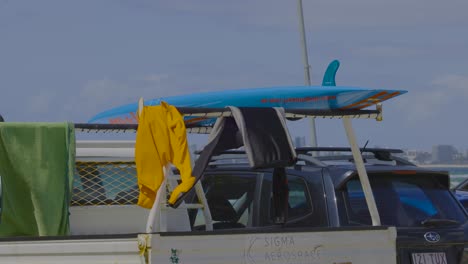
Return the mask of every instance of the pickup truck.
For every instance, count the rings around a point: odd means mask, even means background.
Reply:
[[[163,227],[149,234],[145,228],[150,211],[136,206],[138,194],[135,165],[133,161],[133,142],[78,142],[76,172],[70,210],[71,235],[66,237],[0,238],[0,263],[80,263],[87,262],[112,263],[337,263],[468,263],[465,233],[466,212],[449,190],[448,174],[419,168],[397,157],[398,150],[366,149],[362,152],[383,226],[372,226],[371,219],[351,156],[341,154],[350,150],[343,148],[297,148],[298,162],[287,170],[288,207],[285,221],[279,222],[274,218],[272,170],[252,170],[241,152],[227,152],[212,159],[201,181],[212,220],[212,231],[207,230],[206,217],[201,207],[164,208],[157,219]],[[197,197],[193,194],[186,197],[186,205],[197,203]],[[319,151],[333,154],[316,156]]]
[[[338,200],[334,200],[329,192],[334,190],[332,179],[325,174],[315,177],[323,168],[305,165],[306,160],[301,159],[295,167],[287,169],[292,172],[289,177],[289,203],[291,208],[286,222],[279,224],[270,218],[270,171],[250,171],[246,166],[236,163],[230,165],[225,161],[213,161],[202,181],[203,188],[206,195],[208,206],[201,207],[194,195],[190,195],[177,209],[166,206],[165,198],[156,214],[155,221],[148,224],[152,211],[136,206],[137,194],[135,165],[133,159],[133,142],[112,141],[104,142],[86,141],[77,143],[76,171],[70,209],[70,235],[54,237],[0,237],[0,263],[246,263],[341,263],[397,263],[396,228],[389,226],[353,225],[342,224]],[[435,255],[437,259],[455,260],[451,253],[457,252],[456,259],[460,257],[459,250],[463,248],[463,241],[444,249],[436,248],[431,250],[421,245],[416,257],[425,258],[424,252]],[[207,208],[211,214],[210,225],[205,222]],[[458,228],[451,227],[453,237],[458,238]],[[321,188],[330,188],[319,191],[314,183],[324,184]],[[171,181],[178,180],[170,178],[167,183],[168,189]],[[442,236],[442,241],[447,241],[447,237]],[[303,167],[305,174],[298,169]],[[218,162],[224,165],[213,165]]]

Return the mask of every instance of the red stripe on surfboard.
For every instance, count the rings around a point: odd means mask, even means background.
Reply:
[[[357,102],[343,107],[340,109],[346,109],[355,108],[355,107],[360,105],[364,103],[367,103],[370,99],[374,99],[376,98],[384,95],[388,93],[386,91],[382,91],[372,96]]]
[[[376,104],[383,101],[387,100],[400,94],[399,92],[396,92],[389,94],[375,101],[374,102],[359,106],[358,109],[362,109]]]
[[[386,95],[380,96],[379,97],[374,99],[370,99],[365,103],[358,105],[360,106],[355,107],[355,109],[362,109],[372,105],[374,105],[395,96],[394,94],[397,93],[398,95],[398,92],[394,92]]]

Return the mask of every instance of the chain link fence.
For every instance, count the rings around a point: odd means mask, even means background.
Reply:
[[[71,206],[113,205],[132,205],[137,203],[139,192],[137,184],[136,169],[134,162],[115,161],[106,162],[84,161],[77,161],[73,187],[73,192],[71,202]]]

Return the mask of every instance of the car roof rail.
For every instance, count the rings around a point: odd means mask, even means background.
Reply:
[[[300,152],[304,153],[309,152],[352,152],[351,148],[345,147],[298,147],[297,149],[296,147],[296,152],[300,153]],[[376,153],[403,153],[403,150],[399,149],[379,148],[360,148],[361,152],[370,152],[375,154]]]
[[[303,161],[308,165],[323,167],[329,166],[325,161],[336,160],[336,161],[343,160],[351,162],[354,160],[348,155],[333,155],[328,157],[322,156],[316,156],[312,153],[323,152],[351,152],[351,148],[341,147],[300,147],[296,149],[298,160]],[[374,156],[363,155],[363,159],[376,159],[382,161],[390,161],[394,162],[398,165],[417,166],[414,164],[407,160],[391,154],[397,154],[404,153],[404,151],[400,149],[376,148],[361,148],[361,153],[372,153]],[[244,164],[248,163],[246,154],[244,150],[227,150],[212,156],[209,165],[214,166],[226,164],[234,164],[232,163]],[[197,155],[201,154],[201,150],[193,152]]]
[[[394,161],[397,165],[401,165],[416,166],[415,164],[407,160],[397,156],[391,154],[400,154],[405,152],[401,149],[379,148],[360,148],[361,153],[372,153],[374,158],[381,161]],[[296,148],[296,152],[299,154],[313,155],[313,153],[322,152],[351,152],[351,148],[343,147],[299,147],[301,148]],[[330,160],[344,160],[350,157],[349,156],[343,155],[334,155],[327,158]],[[362,156],[366,159],[365,155]]]
[[[239,164],[246,164],[248,163],[248,159],[244,150],[227,150],[220,152],[213,155],[212,156],[208,165],[211,166],[223,165],[234,164],[234,163]],[[193,152],[195,155],[199,155],[203,151],[199,150],[198,150]]]

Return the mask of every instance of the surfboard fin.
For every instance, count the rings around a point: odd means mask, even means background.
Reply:
[[[337,71],[340,65],[340,62],[337,60],[333,60],[328,66],[323,78],[322,86],[336,86],[335,78],[336,74]]]

